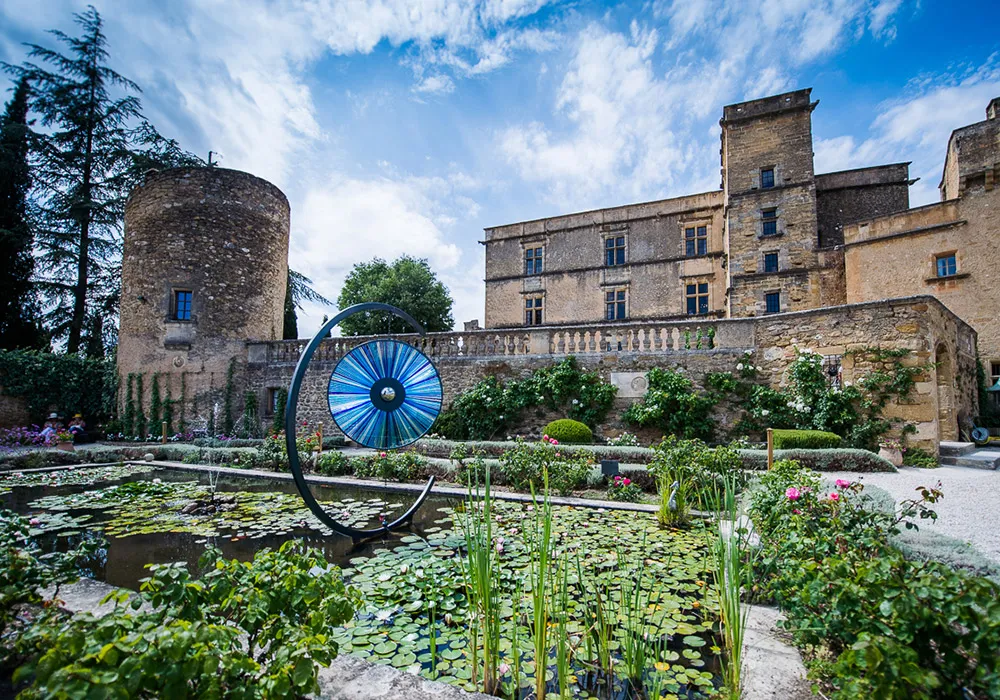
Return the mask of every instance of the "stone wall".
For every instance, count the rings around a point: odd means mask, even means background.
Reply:
[[[967,189],[975,187],[984,187],[989,190],[1000,183],[1000,119],[996,108],[998,97],[987,108],[987,119],[954,131],[949,140],[942,180],[939,186],[942,201],[962,197]]]
[[[27,402],[22,397],[14,397],[8,396],[3,393],[3,387],[0,385],[0,428],[6,428],[22,426],[27,426],[31,424],[31,416],[27,406]]]
[[[887,413],[917,426],[916,445],[935,450],[939,438],[950,433],[938,427],[939,409],[947,422],[971,412],[975,402],[975,332],[932,297],[919,297],[746,319],[730,319],[692,323],[675,322],[600,326],[569,326],[533,330],[475,331],[399,337],[431,356],[442,378],[446,406],[460,393],[488,376],[521,377],[573,354],[584,369],[596,370],[622,388],[614,413],[600,430],[611,434],[620,428],[620,411],[642,395],[642,382],[633,383],[652,367],[684,369],[698,386],[708,371],[733,371],[749,349],[763,369],[762,381],[778,388],[788,383],[786,373],[798,347],[841,357],[844,381],[853,381],[871,366],[856,364],[848,352],[872,346],[913,350],[911,362],[923,364],[943,358],[951,363],[946,376],[933,367],[921,379],[914,397],[888,407]],[[326,435],[336,431],[326,405],[326,385],[337,360],[352,347],[369,338],[334,338],[321,344],[307,373],[299,406],[299,417],[314,427],[322,421]],[[296,362],[307,341],[283,341],[249,346],[248,382],[259,394],[263,405],[271,391],[289,384]],[[720,417],[723,429],[731,425],[736,416],[725,412]]]
[[[1000,307],[1000,273],[996,255],[1000,230],[1000,189],[987,190],[981,187],[965,191],[962,198],[917,208],[896,215],[845,227],[845,258],[848,302],[855,303],[905,295],[932,294],[977,330],[979,354],[988,368],[990,361],[1000,362],[1000,324],[997,320]],[[942,278],[937,276],[936,257],[945,254],[956,255],[957,275]]]
[[[818,245],[823,249],[844,244],[843,225],[903,211],[909,208],[908,188],[909,184],[908,162],[816,175]]]
[[[173,413],[190,421],[198,414],[205,420],[216,402],[221,402],[230,362],[245,363],[247,342],[281,339],[287,268],[289,205],[283,193],[270,183],[246,173],[219,168],[177,168],[151,174],[131,195],[126,205],[118,360],[118,368],[123,398],[128,374],[144,374],[144,406],[149,404],[153,373],[160,374],[161,393],[180,401]],[[191,319],[176,319],[173,296],[179,290],[192,292]],[[240,395],[244,370],[237,368],[235,394]]]
[[[686,316],[684,284],[709,283],[709,309],[722,315],[725,305],[722,204],[721,192],[710,192],[683,197],[580,213],[486,229],[486,329],[524,325],[525,298],[541,297],[544,324],[591,323],[606,319],[605,293],[626,291],[626,318],[640,320]],[[705,227],[707,239],[706,255],[686,256],[685,229]],[[605,266],[605,239],[625,238],[625,265]],[[543,249],[543,271],[539,274],[525,275],[525,249]]]

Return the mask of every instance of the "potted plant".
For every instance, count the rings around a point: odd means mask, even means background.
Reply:
[[[56,445],[58,449],[70,452],[74,451],[73,434],[67,431],[58,431],[55,436]]]
[[[887,460],[897,467],[903,466],[903,454],[906,450],[902,443],[899,439],[881,439],[879,442],[879,456]]]

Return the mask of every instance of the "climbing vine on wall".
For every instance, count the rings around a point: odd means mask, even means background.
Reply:
[[[160,377],[159,373],[153,373],[151,384],[150,415],[149,422],[151,432],[159,433],[161,429],[163,407],[160,389]]]
[[[148,436],[148,428],[144,405],[143,375],[140,373],[136,373],[136,414],[135,435],[144,438]]]
[[[275,434],[282,432],[285,428],[284,423],[285,421],[286,407],[288,399],[288,390],[280,387],[277,391],[276,405],[272,423],[271,432]]]
[[[544,407],[554,411],[563,411],[566,416],[593,427],[602,421],[612,406],[618,388],[602,379],[599,373],[582,371],[573,356],[534,372],[526,378],[504,382],[494,376],[488,377],[457,397],[448,411],[444,412],[433,430],[455,439],[488,439],[503,435],[521,422],[522,411],[534,407]]]
[[[230,362],[227,371],[227,377],[224,392],[223,434],[227,436],[232,436],[234,427],[233,410],[234,378],[236,361],[234,357]]]
[[[244,396],[244,411],[241,437],[248,438],[256,438],[260,437],[260,429],[258,399],[256,393],[248,390]]]

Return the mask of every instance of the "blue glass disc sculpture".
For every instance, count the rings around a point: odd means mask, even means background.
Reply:
[[[338,363],[331,375],[328,388],[328,404],[331,415],[343,433],[358,444],[375,449],[392,449],[408,445],[421,437],[431,428],[442,407],[442,385],[436,369],[425,355],[409,345],[395,340],[374,340],[353,348]]]

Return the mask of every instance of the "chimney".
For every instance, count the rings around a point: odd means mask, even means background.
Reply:
[[[992,99],[988,106],[986,110],[987,118],[989,120],[997,119],[1000,114],[1000,97],[995,97],[997,98]]]

